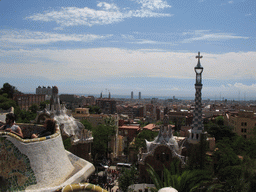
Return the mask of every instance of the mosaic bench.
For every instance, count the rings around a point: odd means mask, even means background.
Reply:
[[[26,139],[30,139],[32,134],[34,133],[38,133],[46,129],[42,126],[44,125],[35,124],[21,123],[17,123],[17,124],[21,129],[23,134],[23,138]]]

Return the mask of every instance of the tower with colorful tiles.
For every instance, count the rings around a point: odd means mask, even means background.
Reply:
[[[194,68],[196,75],[196,80],[195,87],[196,91],[195,96],[195,108],[193,114],[193,121],[189,139],[192,140],[199,141],[200,139],[201,133],[202,133],[204,129],[203,127],[202,112],[202,104],[201,100],[202,100],[201,96],[202,84],[202,76],[203,68],[201,65],[200,60],[203,56],[200,55],[200,52],[197,53],[199,54],[195,57],[198,59],[198,62],[195,68]]]

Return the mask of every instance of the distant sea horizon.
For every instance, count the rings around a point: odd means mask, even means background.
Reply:
[[[142,99],[151,99],[156,98],[160,100],[174,99],[174,98],[178,100],[194,100],[195,98],[195,96],[181,96],[177,95],[167,96],[147,95],[143,95],[142,93],[141,98]],[[211,97],[206,96],[202,96],[202,100],[205,100],[218,101],[227,99],[229,101],[255,101],[256,99],[254,98],[239,98],[241,99],[235,98],[230,98],[222,97],[224,98],[209,96]],[[87,96],[85,97],[92,96],[99,98],[100,96],[100,94],[94,94],[76,93],[59,93],[59,95],[64,94],[72,94],[80,96]],[[122,99],[120,98],[127,99],[131,99],[131,95],[125,95],[115,94],[111,94],[111,98]],[[108,94],[103,94],[103,98],[108,98]],[[134,99],[139,99],[138,95],[134,95],[133,98]],[[34,94],[36,93],[28,92],[24,92],[24,94]]]

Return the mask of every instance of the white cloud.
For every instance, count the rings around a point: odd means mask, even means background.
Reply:
[[[0,50],[0,61],[1,69],[0,73],[1,79],[6,78],[14,77],[22,79],[26,79],[32,75],[39,79],[46,79],[59,82],[93,81],[100,84],[94,84],[96,90],[107,85],[104,79],[112,78],[119,79],[119,82],[133,80],[134,78],[143,80],[143,78],[149,79],[150,77],[154,83],[154,78],[163,78],[170,79],[171,82],[163,81],[158,87],[165,87],[174,91],[177,86],[184,93],[189,91],[186,89],[193,89],[195,75],[194,68],[197,64],[196,53],[186,52],[163,52],[156,50],[129,50],[113,48],[95,48],[93,49],[68,49],[64,50],[60,49],[41,49],[25,50],[21,49],[17,50]],[[221,92],[222,96],[236,94],[240,91],[242,94],[251,92],[256,94],[256,65],[256,52],[233,52],[222,54],[211,54],[202,52],[203,57],[201,63],[204,68],[203,75],[203,96],[212,96]],[[183,84],[180,86],[175,84],[174,79],[178,82],[187,79],[192,85]],[[214,84],[215,79],[217,83],[223,82],[223,86],[217,86]],[[143,86],[145,82],[138,81],[138,85]],[[144,88],[153,92],[152,87],[146,87]],[[205,83],[206,81],[214,83],[211,85]],[[227,84],[226,80],[233,83]],[[122,89],[120,84],[119,92]],[[250,81],[245,83],[248,78]],[[87,86],[94,86],[89,84]]]
[[[216,98],[220,96],[221,96],[225,98],[226,97],[230,99],[234,99],[238,100],[245,99],[251,99],[255,100],[256,88],[256,84],[254,83],[247,85],[243,83],[237,82],[236,83],[228,84],[222,84],[222,85],[218,87],[214,86],[210,87],[204,87],[203,90],[206,94],[203,94],[208,96],[209,97],[213,97],[215,94]]]
[[[0,61],[2,69],[0,73],[1,77],[7,77],[11,74],[14,76],[23,76],[25,77],[31,73],[31,71],[39,76],[56,79],[65,79],[69,77],[78,80],[95,79],[109,77],[160,77],[184,79],[195,79],[194,68],[197,62],[195,58],[197,53],[168,52],[139,50],[128,50],[113,48],[96,48],[94,49],[77,49],[57,50],[51,49],[43,50],[39,49],[29,50],[0,50]],[[203,79],[217,79],[221,80],[234,79],[243,79],[247,78],[256,80],[256,52],[232,52],[223,54],[213,54],[201,53],[203,56],[201,63],[204,68]],[[14,67],[17,72],[13,71]],[[52,76],[53,72],[56,75]],[[48,72],[52,69],[51,73]]]
[[[142,5],[142,9],[148,9],[152,10],[159,9],[169,8],[172,6],[168,5],[169,4],[165,1],[161,0],[134,0],[137,2]]]
[[[237,39],[249,39],[249,37],[238,36],[231,33],[211,33],[210,30],[197,30],[189,32],[184,32],[183,35],[186,36],[190,36],[190,37],[183,40],[182,42],[185,43],[189,43],[194,41],[198,41],[202,40],[207,41],[218,41],[222,40]]]
[[[130,42],[128,43],[137,44],[153,44],[157,45],[155,44],[160,45],[177,45],[171,42],[163,42],[150,40],[142,39],[136,39],[136,41]],[[134,38],[133,40],[135,40]]]
[[[120,9],[114,4],[110,4],[105,2],[101,2],[97,4],[98,7],[102,7],[104,10],[111,11],[117,11]]]
[[[121,37],[125,39],[134,39],[134,36],[132,35],[128,35],[122,34]]]
[[[229,4],[233,4],[235,2],[233,1],[228,1]]]
[[[47,22],[54,21],[58,24],[64,27],[72,26],[85,25],[89,26],[110,24],[116,22],[120,22],[124,17],[122,13],[118,11],[95,10],[86,7],[84,8],[70,7],[66,7],[68,8],[62,8],[61,10],[57,11],[50,11],[43,14],[37,14],[27,17],[27,19],[31,19],[37,21],[42,21]]]
[[[86,42],[93,41],[98,39],[102,39],[110,37],[112,35],[104,35],[84,34],[71,34],[65,35],[67,34],[54,33],[40,32],[36,31],[20,30],[16,31],[12,30],[0,30],[0,42],[4,43],[9,42],[7,43],[28,44],[45,44],[57,42],[66,42],[70,41],[79,42]]]
[[[99,10],[91,9],[87,7],[82,8],[72,7],[63,7],[59,10],[54,10],[48,11],[44,13],[40,13],[36,14],[26,17],[26,19],[30,19],[36,21],[55,22],[62,27],[56,29],[62,29],[63,27],[84,25],[88,26],[99,25],[105,25],[120,22],[126,18],[137,17],[143,18],[144,17],[168,17],[173,16],[168,13],[164,13],[154,12],[155,8],[156,10],[162,9],[170,7],[165,1],[159,0],[139,0],[138,3],[142,4],[142,9],[128,10],[125,9],[121,10],[114,4],[109,4],[105,2],[101,2],[96,5],[101,9]]]

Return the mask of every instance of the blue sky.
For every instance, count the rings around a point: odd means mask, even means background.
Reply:
[[[103,1],[85,0],[60,1],[54,0],[29,0],[25,1],[17,0],[0,0],[0,66],[0,83],[7,82],[17,87],[20,91],[34,93],[37,86],[57,86],[60,93],[98,94],[110,91],[112,95],[130,95],[132,90],[136,96],[140,90],[142,95],[173,97],[194,97],[195,74],[194,69],[197,63],[196,56],[199,50],[203,56],[201,63],[204,68],[203,75],[203,98],[255,99],[256,91],[256,34],[256,0],[250,0],[172,0],[107,0]]]

